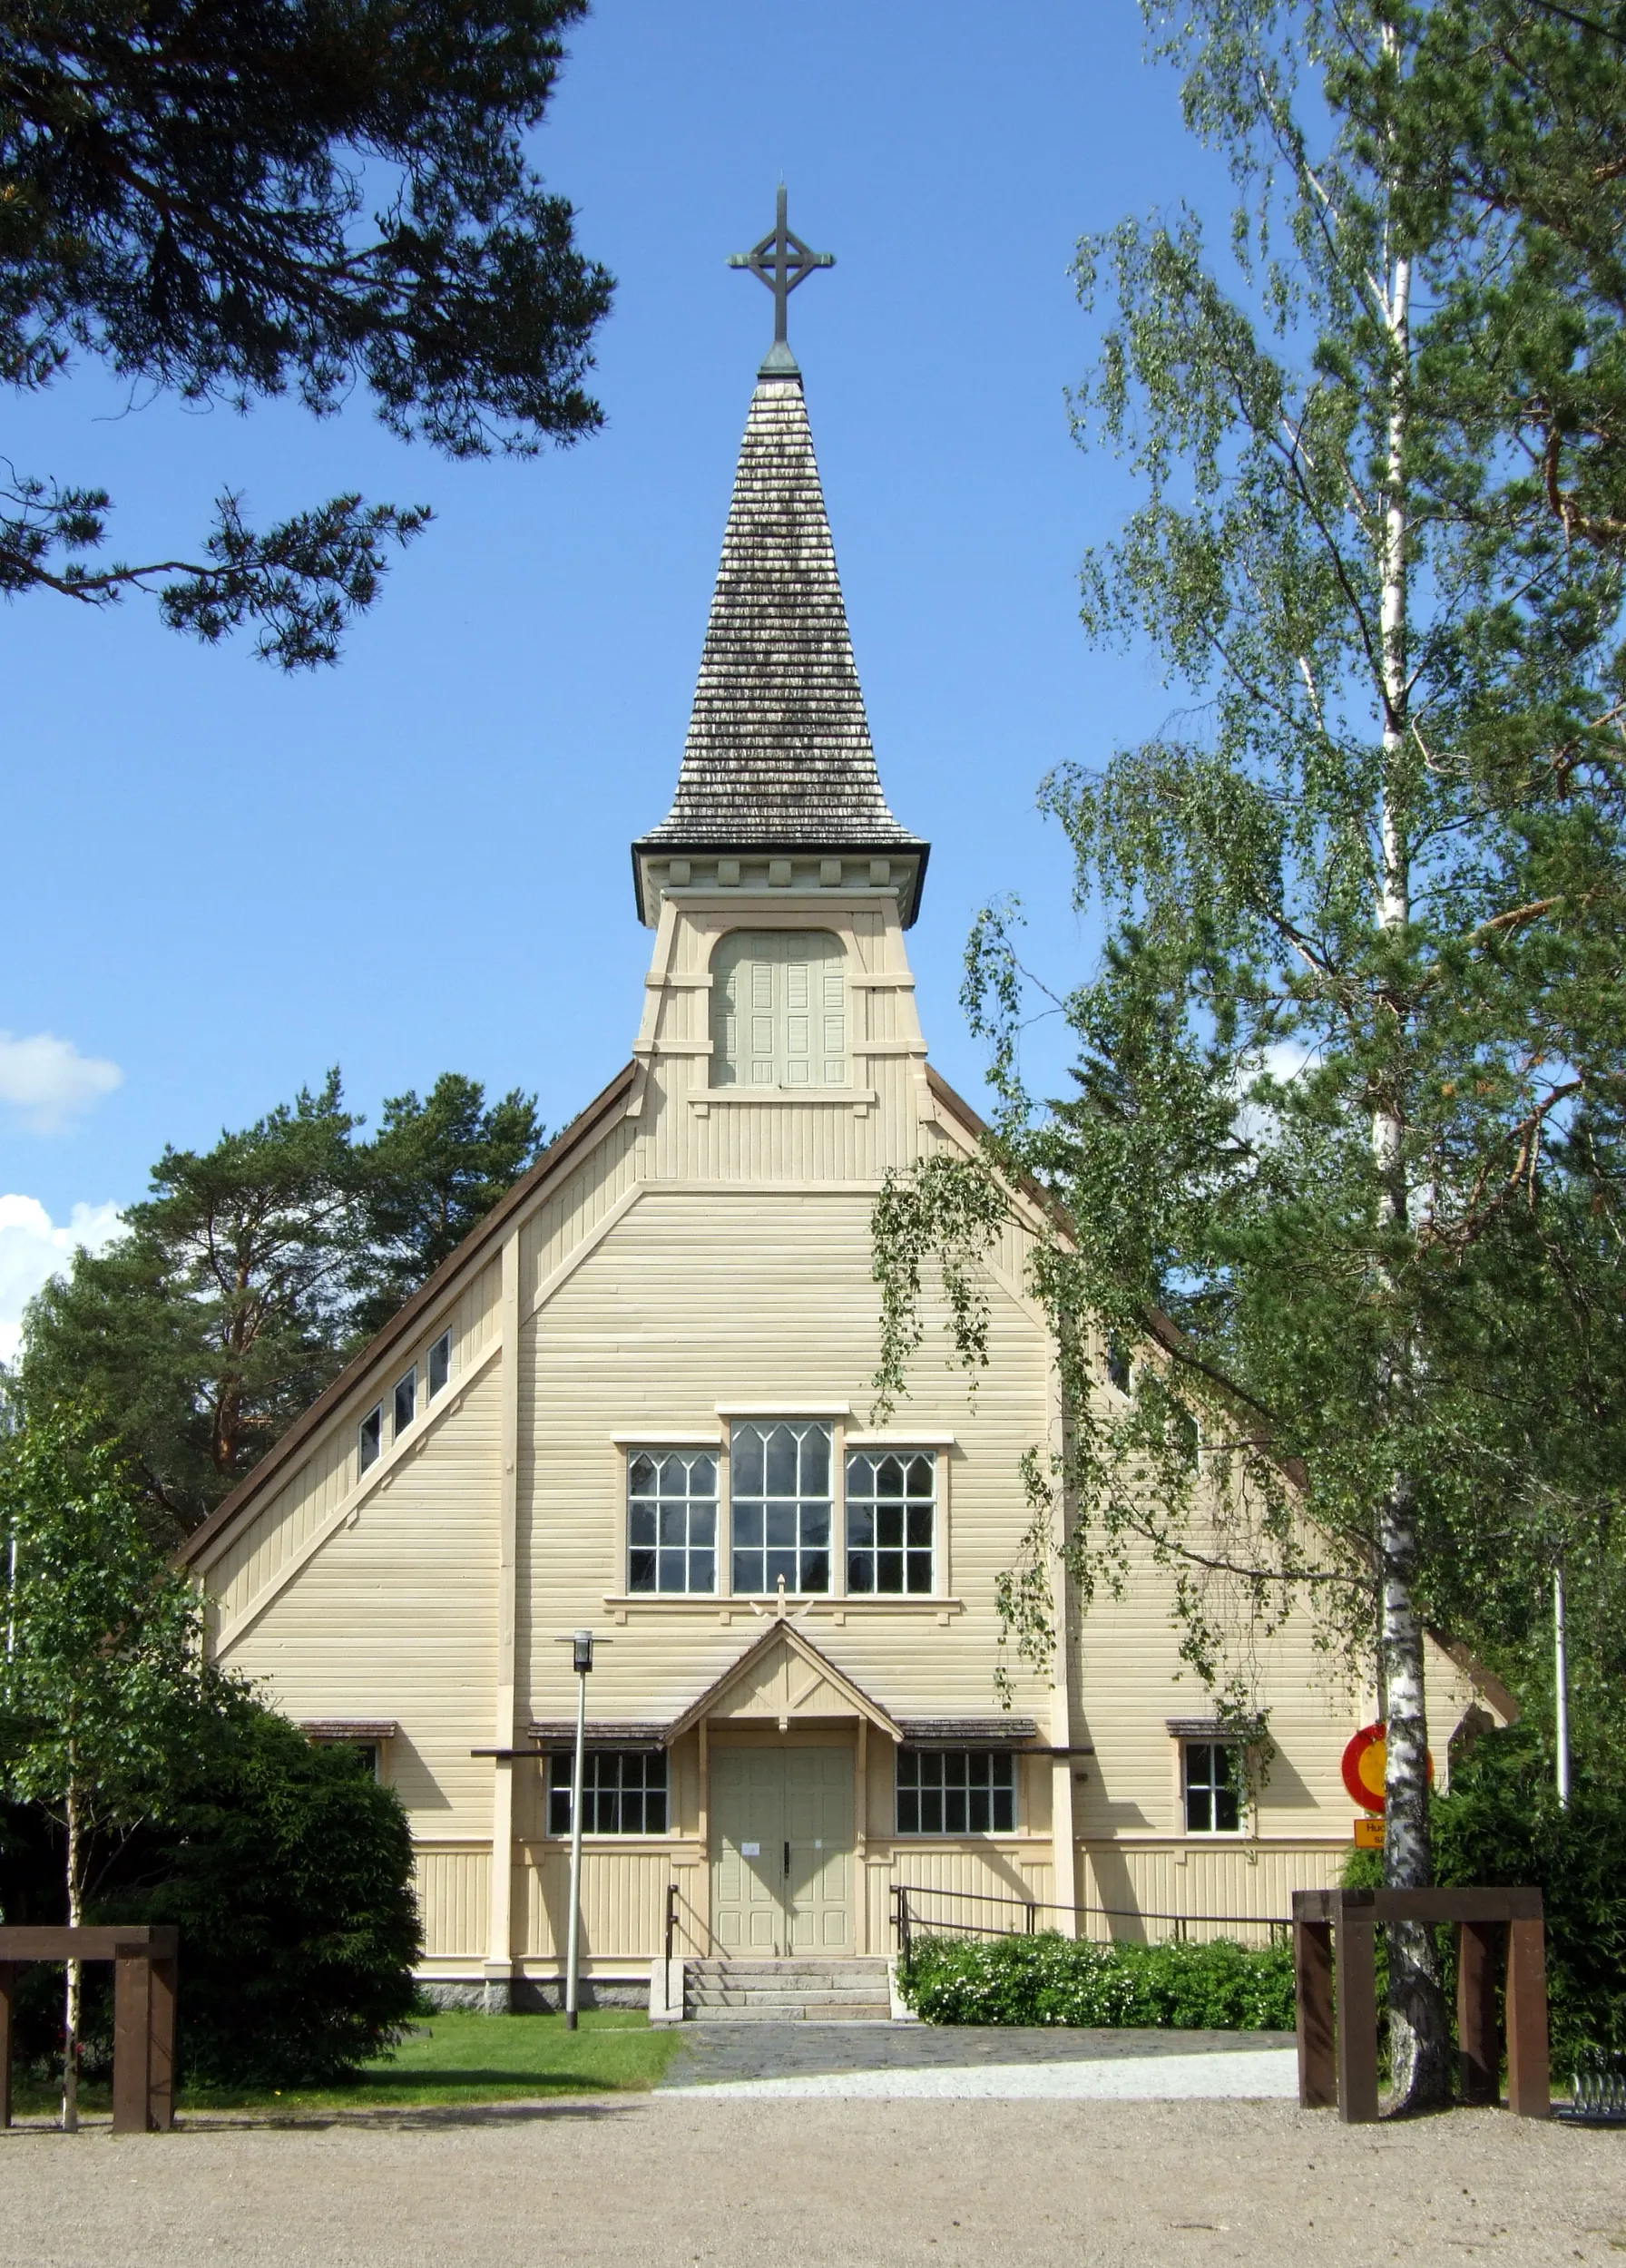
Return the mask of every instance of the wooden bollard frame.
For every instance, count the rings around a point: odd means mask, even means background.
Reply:
[[[1520,2116],[1546,2118],[1551,2109],[1543,1895],[1538,1887],[1415,1890],[1347,1889],[1296,1892],[1292,1899],[1299,2100],[1304,2107],[1337,2107],[1346,2124],[1378,2119],[1375,1941],[1376,1925],[1404,1921],[1454,1925],[1458,1931],[1457,2019],[1461,2096],[1467,2104],[1494,2104],[1500,2099],[1501,2051],[1494,1986],[1493,1932],[1507,1933],[1506,2030],[1509,2109]]]
[[[173,1926],[24,1927],[0,1925],[0,2127],[12,2125],[12,2057],[15,1985],[25,1963],[112,1960],[114,1970],[114,2035],[113,2127],[115,2133],[166,2131],[172,2127],[174,2048],[179,1931]]]

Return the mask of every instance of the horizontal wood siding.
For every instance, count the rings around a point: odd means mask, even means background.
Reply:
[[[420,1833],[489,1834],[492,1765],[469,1752],[490,1742],[495,1674],[500,1377],[495,1364],[481,1374],[436,1432],[424,1455],[406,1458],[387,1484],[361,1504],[357,1520],[335,1531],[232,1651],[231,1665],[261,1682],[269,1697],[295,1717],[397,1719],[402,1731],[389,1745],[387,1772]]]
[[[416,1853],[416,1888],[423,1926],[425,1958],[482,1957],[485,1946],[489,1899],[490,1859],[488,1846],[420,1847]]]
[[[612,1126],[562,1188],[525,1220],[520,1231],[522,1305],[528,1306],[553,1275],[622,1198],[639,1176],[640,1123],[622,1119]]]
[[[604,1624],[604,1596],[624,1588],[619,1545],[624,1463],[612,1433],[715,1426],[717,1403],[850,1402],[857,1422],[867,1422],[878,1334],[866,1197],[670,1193],[650,1187],[524,1333],[520,1497],[534,1511],[520,1549],[522,1708],[554,1719],[574,1707],[568,1657],[551,1637],[584,1621]],[[899,1715],[985,1714],[994,1707],[995,1581],[1026,1521],[1018,1461],[1043,1427],[1047,1354],[1043,1339],[1008,1301],[994,1300],[991,1364],[973,1405],[935,1347],[916,1364],[917,1389],[896,1422],[954,1431],[958,1445],[948,1461],[952,1610],[854,1611],[837,1625],[838,1602],[816,1604],[803,1626],[837,1667]],[[762,1626],[741,1601],[725,1627],[714,1613],[651,1601],[615,1637],[593,1670],[593,1713],[642,1718],[675,1716],[747,1648]],[[1016,1707],[1047,1717],[1049,1685],[1015,1664]]]

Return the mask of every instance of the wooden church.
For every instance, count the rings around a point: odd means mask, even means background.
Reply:
[[[931,1342],[892,1423],[870,1422],[878,1331],[870,1215],[885,1171],[978,1139],[976,1116],[931,1069],[916,1014],[906,935],[922,913],[928,850],[884,798],[854,660],[798,366],[784,341],[785,295],[812,262],[782,215],[751,260],[775,282],[779,333],[751,396],[677,793],[667,817],[632,845],[636,910],[653,943],[629,1063],[191,1540],[212,1652],[319,1738],[363,1745],[409,1814],[417,1853],[426,1986],[439,1999],[499,2008],[557,2003],[564,1956],[575,1689],[569,1634],[591,1627],[582,1939],[584,2004],[678,1994],[669,1954],[702,1981],[708,1961],[878,1963],[893,1951],[896,1892],[941,1921],[1008,1920],[1131,1938],[1284,1915],[1293,1889],[1334,1882],[1352,1836],[1340,1753],[1374,1704],[1340,1686],[1291,1622],[1263,1665],[1275,1757],[1256,1799],[1179,1657],[1168,1579],[1150,1569],[1082,1621],[1062,1586],[1055,1682],[1017,1669],[1013,1706],[997,1703],[995,1585],[1029,1520],[1019,1461],[1059,1429],[1057,1380],[1015,1231],[992,1262],[990,1362],[975,1399]],[[1471,1707],[1503,1718],[1506,1696],[1435,1646],[1429,1703],[1436,1755]]]

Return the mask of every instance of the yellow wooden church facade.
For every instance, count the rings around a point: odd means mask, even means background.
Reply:
[[[1333,1882],[1352,1833],[1338,1760],[1373,1699],[1345,1687],[1293,1620],[1262,1664],[1275,1760],[1251,1804],[1202,1694],[1180,1670],[1168,1580],[1149,1569],[1082,1622],[1062,1586],[1055,1682],[1016,1667],[1011,1706],[997,1703],[995,1584],[1028,1520],[1020,1460],[1058,1436],[1056,1376],[1014,1229],[992,1261],[990,1359],[974,1400],[931,1338],[888,1424],[870,1421],[878,1334],[870,1214],[885,1171],[976,1141],[975,1118],[928,1066],[906,952],[927,856],[886,807],[864,717],[797,368],[776,346],[753,394],[677,799],[668,821],[633,846],[638,910],[654,937],[631,1061],[191,1542],[213,1652],[318,1737],[366,1743],[412,1821],[431,1989],[497,2007],[557,1998],[566,1926],[573,1630],[593,1628],[583,1927],[584,1999],[646,1991],[671,1929],[680,1956],[890,1954],[896,1891],[952,1891],[1036,1906],[1039,1924],[1097,1934],[1163,1935],[1167,1916],[1282,1917],[1293,1889]],[[1428,1696],[1436,1755],[1471,1706],[1502,1716],[1506,1697],[1435,1646]]]

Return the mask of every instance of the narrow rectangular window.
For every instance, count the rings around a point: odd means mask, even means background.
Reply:
[[[583,1833],[588,1834],[666,1834],[668,1810],[667,1758],[662,1752],[602,1750],[587,1752],[583,1759]],[[548,1833],[555,1837],[570,1834],[573,1758],[569,1752],[555,1752],[550,1761]]]
[[[666,1452],[653,1449],[634,1452],[628,1464],[628,1553],[627,1585],[629,1592],[711,1593],[716,1589],[717,1456],[707,1452]]]
[[[1183,1772],[1185,1822],[1187,1833],[1238,1833],[1240,1829],[1242,1813],[1240,1753],[1236,1745],[1221,1742],[1190,1741],[1183,1747]]]
[[[394,1432],[398,1439],[412,1424],[416,1413],[417,1391],[417,1371],[415,1364],[395,1386],[393,1399]]]
[[[930,1594],[934,1580],[935,1458],[928,1452],[854,1452],[847,1456],[846,1473],[847,1591],[856,1595]]]
[[[1015,1832],[1015,1761],[1011,1755],[972,1750],[945,1751],[902,1749],[897,1755],[896,1791],[896,1831],[901,1835],[960,1835]]]
[[[737,1423],[732,1430],[730,1458],[733,1590],[748,1596],[772,1595],[782,1581],[787,1593],[811,1594],[829,1591],[832,1511],[830,1427],[825,1423],[786,1422],[776,1423]]]
[[[431,1400],[446,1386],[449,1379],[452,1334],[448,1327],[430,1346],[427,1357],[427,1394]]]
[[[363,1473],[377,1460],[381,1452],[383,1413],[382,1403],[374,1405],[361,1422],[358,1430],[358,1469]]]

